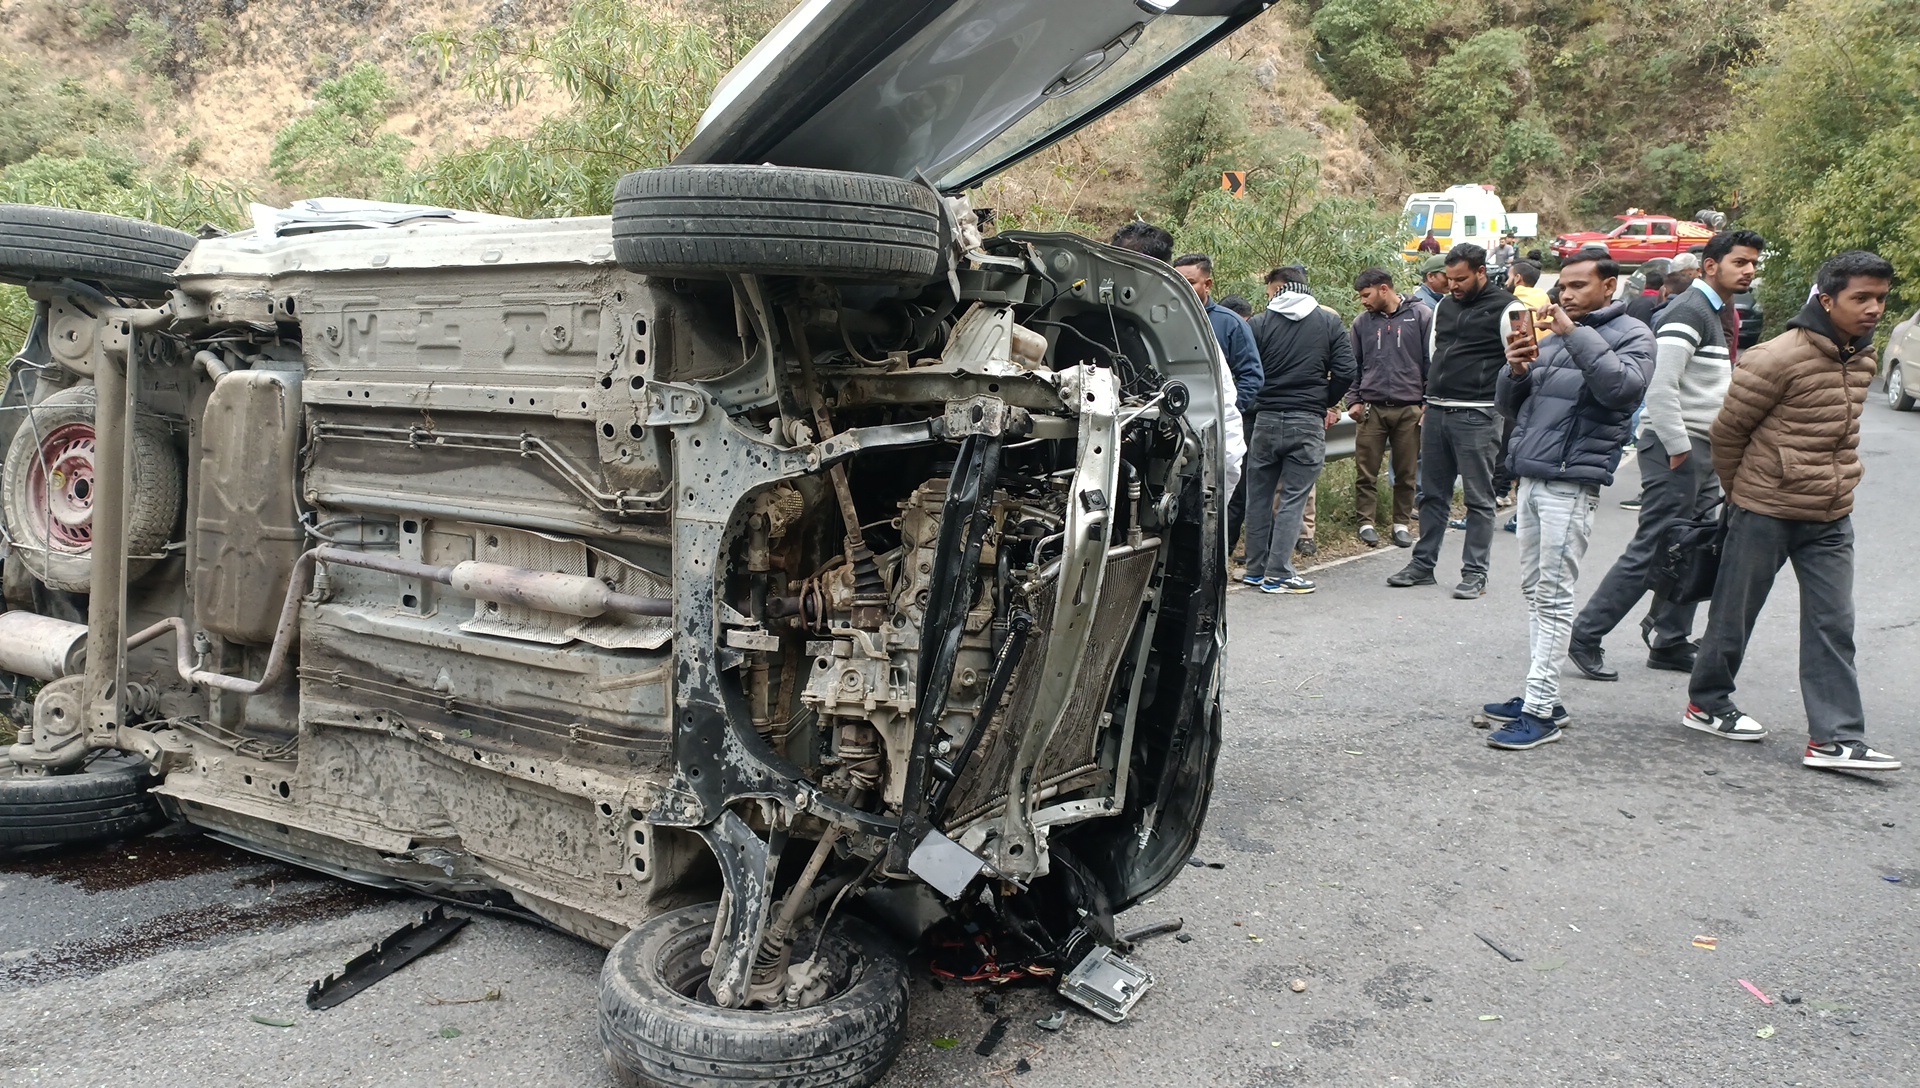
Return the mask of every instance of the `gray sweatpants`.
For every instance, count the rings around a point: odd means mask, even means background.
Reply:
[[[1588,548],[1599,491],[1597,485],[1521,477],[1519,481],[1517,522],[1524,595],[1528,604],[1530,659],[1524,698],[1525,712],[1548,721],[1559,699],[1560,662],[1567,652],[1574,616],[1575,589],[1581,561]]]
[[[1247,505],[1246,524],[1248,576],[1279,580],[1296,576],[1291,560],[1294,546],[1300,538],[1304,512],[1324,466],[1326,429],[1324,415],[1308,412],[1268,410],[1260,412],[1252,434],[1246,459]],[[1277,488],[1280,498],[1277,512],[1271,499]]]
[[[1690,679],[1689,694],[1693,706],[1720,715],[1734,708],[1735,681],[1760,611],[1783,564],[1791,561],[1800,587],[1800,684],[1812,743],[1864,739],[1864,713],[1855,664],[1853,578],[1853,531],[1849,517],[1826,523],[1785,520],[1755,513],[1733,506],[1706,628]]]
[[[1637,458],[1642,478],[1642,503],[1635,535],[1595,590],[1575,621],[1573,642],[1594,647],[1624,619],[1648,591],[1661,539],[1668,526],[1677,521],[1702,517],[1720,502],[1722,491],[1712,465],[1711,450],[1705,439],[1692,439],[1689,459],[1677,470],[1670,467],[1670,455],[1650,430],[1639,438]],[[1654,621],[1651,645],[1665,647],[1690,640],[1697,606],[1672,604],[1657,596],[1649,613]]]

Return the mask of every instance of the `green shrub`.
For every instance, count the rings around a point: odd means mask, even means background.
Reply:
[[[308,196],[330,195],[367,198],[391,196],[403,185],[410,142],[401,137],[380,131],[395,93],[384,72],[377,65],[363,63],[319,87],[312,112],[280,129],[270,156],[270,167],[277,182]]]

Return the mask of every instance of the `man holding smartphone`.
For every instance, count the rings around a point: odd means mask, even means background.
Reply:
[[[1486,741],[1495,748],[1525,750],[1558,740],[1567,715],[1559,695],[1559,671],[1571,636],[1578,569],[1588,545],[1600,488],[1612,482],[1631,416],[1640,403],[1654,368],[1654,337],[1644,324],[1626,316],[1626,305],[1612,301],[1619,267],[1605,255],[1580,253],[1562,266],[1559,303],[1517,319],[1506,341],[1506,368],[1497,376],[1496,395],[1501,411],[1515,422],[1507,461],[1519,484],[1517,516],[1524,594],[1528,603],[1530,659],[1524,695],[1483,708],[1486,721],[1500,725]],[[1544,343],[1535,338],[1535,324],[1554,332]]]

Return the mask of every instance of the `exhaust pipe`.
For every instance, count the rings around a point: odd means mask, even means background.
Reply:
[[[23,611],[0,612],[0,670],[44,681],[49,681],[85,670],[87,625]]]

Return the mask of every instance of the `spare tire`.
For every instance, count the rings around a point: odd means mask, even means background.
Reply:
[[[0,846],[37,846],[110,840],[143,833],[165,822],[157,802],[147,791],[154,782],[147,760],[134,755],[110,753],[96,757],[71,773],[26,773],[5,757],[0,755]]]
[[[34,205],[0,204],[0,281],[23,283],[30,280],[69,278],[96,284],[110,292],[140,299],[163,299],[175,284],[174,273],[197,241],[192,235],[152,223],[97,213]]]
[[[78,593],[89,593],[91,578],[92,507],[95,475],[94,386],[82,385],[58,392],[25,410],[6,454],[0,501],[13,542],[11,554],[48,588]],[[125,527],[129,580],[140,577],[158,561],[151,557],[167,543],[180,514],[184,484],[182,466],[164,421],[149,415],[137,415],[131,433],[135,477],[128,486],[128,514]]]
[[[809,276],[848,281],[923,284],[935,278],[946,241],[937,194],[924,186],[892,177],[827,170],[768,166],[668,166],[627,174],[616,186],[612,227],[616,258],[623,267],[649,275],[715,278],[729,274]]]
[[[600,997],[600,1032],[609,1066],[621,1084],[666,1088],[705,1088],[763,1082],[796,1088],[857,1088],[875,1083],[892,1063],[903,1042],[908,998],[906,977],[899,958],[873,933],[843,921],[824,937],[821,952],[844,971],[832,995],[806,1008],[765,1010],[722,1008],[700,998],[709,969],[700,962],[713,930],[717,904],[704,904],[667,913],[644,923],[614,945],[603,967]]]

